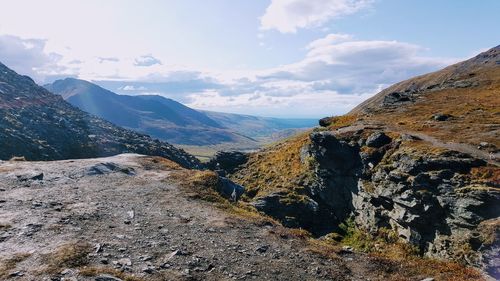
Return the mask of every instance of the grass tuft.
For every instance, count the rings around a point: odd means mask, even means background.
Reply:
[[[88,254],[92,252],[92,247],[89,243],[85,242],[78,242],[74,243],[70,243],[64,244],[57,248],[54,252],[49,254],[44,257],[48,262],[46,268],[43,273],[54,274],[58,273],[65,268],[78,268],[84,266],[88,264]]]
[[[11,257],[0,260],[0,279],[5,280],[3,279],[8,279],[7,278],[12,271],[16,268],[17,264],[25,260],[32,255],[28,253],[16,253]]]

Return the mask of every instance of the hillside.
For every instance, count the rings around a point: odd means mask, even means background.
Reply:
[[[186,167],[198,167],[199,163],[197,159],[183,151],[178,149],[167,143],[152,139],[148,136],[124,129],[91,115],[76,108],[63,100],[61,96],[55,95],[34,83],[29,77],[19,75],[4,65],[0,63],[0,121],[0,159],[9,159],[14,156],[22,156],[29,160],[51,160],[75,158],[87,158],[112,155],[127,152],[133,152],[151,155],[162,156],[175,161]]]
[[[66,78],[44,86],[50,91],[61,96],[67,101],[80,109],[102,118],[120,126],[150,135],[157,138],[176,144],[193,145],[207,145],[228,142],[238,143],[239,142],[256,144],[252,139],[231,131],[225,128],[205,114],[185,106],[173,100],[159,96],[145,95],[133,96],[119,95],[86,81],[70,78]]]
[[[420,132],[446,142],[462,143],[480,146],[482,142],[485,149],[491,152],[498,152],[500,144],[500,45],[469,60],[452,65],[442,70],[410,79],[396,84],[386,89],[353,109],[349,114],[360,118],[359,123],[381,124],[392,127],[397,130]]]
[[[460,281],[482,279],[477,271],[452,263],[410,258],[398,259],[353,252],[347,248],[332,247],[323,241],[310,238],[307,232],[287,229],[271,219],[256,213],[244,203],[231,204],[213,191],[218,181],[215,173],[181,169],[177,164],[164,159],[133,154],[124,154],[106,158],[41,162],[0,162],[0,190],[1,194],[0,237],[0,279],[5,280],[157,281],[166,280],[358,280],[422,280],[426,278]]]
[[[280,221],[286,226],[306,229],[318,236],[331,237],[334,245],[349,245],[361,251],[392,256],[390,248],[377,246],[384,241],[409,244],[416,254],[428,257],[453,260],[480,268],[496,279],[500,278],[498,255],[500,248],[500,171],[498,158],[500,115],[500,71],[499,46],[468,60],[446,68],[440,71],[410,79],[392,86],[360,105],[347,115],[325,118],[320,121],[323,127],[306,132],[249,155],[248,161],[229,177],[247,188],[243,199],[262,212]]]

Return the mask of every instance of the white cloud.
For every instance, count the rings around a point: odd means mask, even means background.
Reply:
[[[342,114],[372,95],[364,94],[349,96],[339,94],[333,91],[324,91],[312,93],[302,92],[289,96],[274,96],[266,92],[262,92],[248,93],[235,96],[224,96],[216,91],[208,91],[189,95],[189,101],[187,105],[194,108],[217,111],[235,112],[267,116],[273,116],[278,117],[283,116],[290,117],[293,111],[293,116],[306,118],[311,117],[317,117],[323,115],[327,115]]]
[[[197,93],[189,96],[189,105],[198,108],[213,110],[235,110],[247,113],[260,112],[265,115],[271,115],[276,111],[292,112],[298,116],[313,116],[339,114],[344,113],[362,101],[378,92],[389,85],[411,77],[433,71],[460,60],[455,58],[442,58],[425,56],[426,49],[418,45],[395,41],[373,41],[355,40],[352,36],[343,34],[330,34],[312,42],[306,47],[308,51],[304,59],[295,63],[271,69],[255,72],[246,79],[240,79],[225,83],[221,89]]]
[[[310,50],[311,49],[317,49],[323,47],[328,46],[334,43],[337,43],[351,40],[354,36],[347,34],[343,34],[331,33],[333,34],[328,34],[326,37],[315,40],[308,44],[306,48]]]
[[[295,33],[300,28],[306,28],[320,26],[335,18],[355,13],[370,6],[373,0],[272,0],[270,5],[267,8],[264,15],[260,19],[261,29],[266,30],[275,29],[283,33]]]
[[[98,57],[99,63],[112,62],[119,62],[120,60],[119,58],[113,57]]]
[[[119,90],[128,91],[147,91],[147,88],[143,86],[126,85],[121,87],[120,86]]]
[[[0,36],[0,60],[22,74],[30,75],[40,82],[56,77],[73,76],[89,80],[99,80],[100,85],[123,94],[136,94],[157,93],[178,100],[196,108],[272,116],[294,116],[313,117],[344,113],[362,101],[389,85],[413,76],[433,71],[457,61],[457,59],[425,56],[427,49],[414,44],[395,41],[359,40],[348,34],[329,34],[306,45],[307,54],[297,62],[269,69],[218,72],[155,64],[148,67],[136,67],[134,58],[118,57],[111,63],[102,63],[95,57],[73,57],[69,51],[63,55],[45,52],[45,40],[33,39],[26,40],[12,36]],[[109,56],[99,58],[103,59],[115,58]]]
[[[148,55],[144,55],[140,57],[135,59],[135,61],[134,65],[137,66],[148,66],[157,65],[155,64],[161,65],[162,63],[160,60],[154,57],[150,54]]]
[[[313,83],[313,90],[335,90],[343,94],[350,94],[364,92],[371,92],[381,85],[385,86],[411,77],[441,68],[457,61],[457,59],[451,58],[428,57],[424,55],[426,49],[417,45],[395,41],[377,41],[349,40],[350,36],[344,35],[331,34],[312,42],[308,46],[308,52],[302,61],[270,70],[261,74],[260,78],[270,80],[295,80]]]
[[[24,75],[28,75],[37,80],[43,79],[45,76],[53,74],[67,73],[68,69],[60,64],[62,57],[60,54],[54,53],[46,53],[45,50],[46,40],[40,39],[23,39],[15,36],[5,35],[0,35],[0,61],[17,72]]]

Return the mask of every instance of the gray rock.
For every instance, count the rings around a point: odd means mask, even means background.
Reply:
[[[394,92],[390,93],[384,97],[382,104],[386,106],[389,105],[396,105],[402,103],[409,102],[413,101],[411,100],[413,99],[411,94],[406,92]]]
[[[244,187],[233,182],[227,178],[223,177],[219,177],[219,180],[216,188],[218,193],[222,195],[225,198],[230,200],[234,202],[238,201],[242,194],[244,193],[245,189]]]
[[[90,167],[86,173],[88,175],[102,175],[119,172],[122,173],[129,175],[135,175],[135,170],[131,167],[126,167],[115,163],[109,162],[105,163],[100,163]]]
[[[95,281],[123,281],[123,280],[114,276],[110,275],[102,274],[104,275],[100,275],[96,277],[95,276]]]
[[[263,245],[259,247],[256,250],[256,252],[260,253],[264,253],[268,251],[269,247],[269,245]]]
[[[132,265],[132,261],[128,258],[122,258],[118,260],[115,262],[119,265],[126,266],[130,266]]]
[[[322,127],[327,127],[331,125],[331,122],[332,118],[330,117],[324,117],[319,120],[319,125]]]
[[[222,176],[226,176],[226,174],[231,174],[235,172],[241,165],[245,164],[248,160],[248,154],[243,152],[235,151],[218,151],[210,160],[206,165],[208,169],[216,171]]]
[[[370,147],[374,147],[378,148],[390,143],[391,143],[392,139],[382,132],[375,132],[368,137],[365,144]]]
[[[22,182],[30,180],[43,180],[44,176],[45,175],[41,172],[33,172],[28,174],[18,175],[16,176],[18,180]]]
[[[298,227],[311,228],[316,223],[315,218],[318,218],[319,212],[318,203],[311,199],[306,197],[302,198],[305,200],[290,200],[291,195],[284,191],[280,192],[272,193],[264,197],[257,198],[251,203],[256,209],[281,221],[286,227]]]
[[[446,121],[452,117],[451,115],[447,114],[437,113],[432,116],[432,119],[436,121]]]

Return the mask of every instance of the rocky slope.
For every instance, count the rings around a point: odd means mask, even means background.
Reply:
[[[177,164],[159,157],[149,157],[133,154],[125,154],[106,158],[37,162],[0,161],[0,280],[94,280],[98,281],[181,280],[421,280],[428,278],[439,280],[482,280],[478,272],[450,263],[434,262],[418,259],[393,260],[379,256],[352,252],[349,248],[335,248],[322,241],[308,238],[307,232],[287,229],[270,219],[259,215],[244,203],[230,203],[213,192],[220,180],[214,173],[182,169]]]
[[[124,129],[82,111],[65,102],[60,96],[52,94],[42,87],[38,86],[28,77],[19,75],[0,63],[0,148],[0,159],[9,159],[14,156],[22,156],[29,160],[47,160],[77,158],[87,158],[112,155],[127,152],[131,152],[161,156],[171,159],[186,167],[198,167],[199,163],[197,159],[167,143],[152,139],[148,136]]]
[[[287,226],[306,228],[318,236],[335,237],[338,242],[357,245],[362,250],[382,253],[387,250],[354,240],[351,231],[346,231],[346,225],[357,228],[356,238],[364,237],[362,233],[370,233],[372,237],[389,236],[413,246],[419,255],[454,260],[481,268],[494,278],[500,278],[499,258],[500,248],[500,171],[498,159],[500,112],[500,47],[496,47],[472,59],[449,67],[443,70],[396,84],[362,104],[347,115],[322,119],[322,127],[249,155],[249,161],[230,177],[247,188],[243,198],[259,210],[277,219]]]

